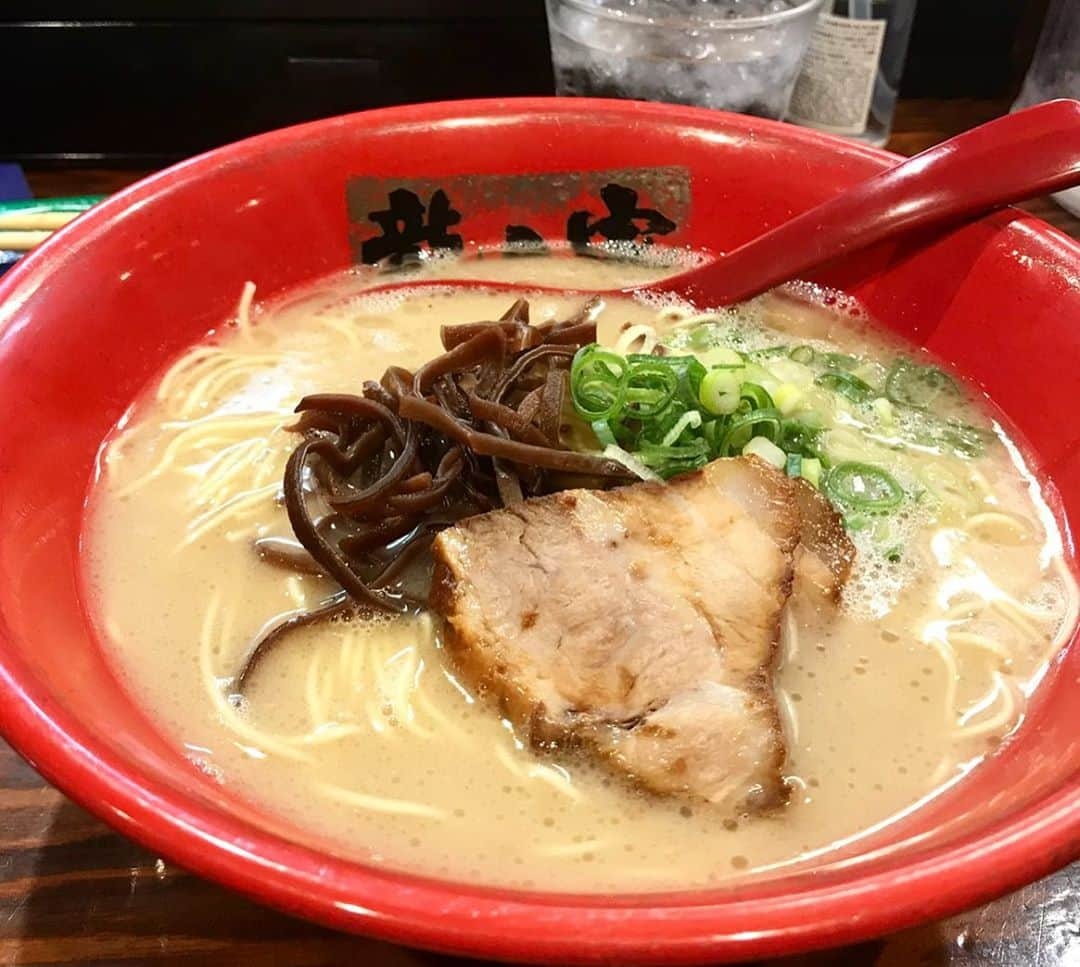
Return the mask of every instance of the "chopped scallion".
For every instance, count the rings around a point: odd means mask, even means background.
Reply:
[[[803,399],[803,392],[794,383],[782,383],[772,395],[777,409],[786,416],[792,413]]]
[[[687,428],[695,429],[701,426],[702,418],[700,412],[696,410],[691,410],[682,414],[676,422],[666,434],[661,442],[662,447],[672,447]]]
[[[759,457],[779,469],[784,469],[788,457],[781,448],[764,437],[760,436],[755,436],[744,445],[741,451],[742,455]]]
[[[734,412],[739,404],[741,381],[735,373],[722,369],[713,369],[706,374],[699,387],[699,402],[706,411],[714,415],[726,415]]]
[[[776,409],[764,409],[753,411],[731,418],[717,448],[717,456],[730,456],[741,451],[751,437],[764,436],[774,442],[780,437],[782,418]]]
[[[960,387],[950,375],[938,367],[920,365],[902,356],[894,362],[886,378],[885,390],[887,398],[893,403],[921,410],[929,409],[943,394],[957,395]]]
[[[820,459],[823,454],[819,442],[822,431],[817,427],[813,426],[805,419],[788,419],[784,420],[779,444],[789,453],[798,452],[804,457],[814,457]]]
[[[572,362],[570,380],[574,407],[579,416],[589,422],[610,419],[624,406],[629,375],[629,368],[625,358],[594,343],[577,351]]]
[[[822,355],[822,359],[827,366],[834,369],[845,371],[854,370],[859,364],[859,359],[852,355],[844,353],[834,352],[829,352]]]
[[[773,408],[775,404],[769,392],[760,384],[752,382],[744,382],[740,389],[740,400],[748,403],[751,408],[759,410]]]
[[[833,503],[850,511],[874,514],[888,513],[897,508],[903,500],[904,490],[891,474],[877,466],[856,462],[845,462],[833,466],[822,479],[822,489]]]
[[[990,432],[959,420],[938,420],[925,415],[922,431],[915,434],[917,442],[942,448],[959,457],[972,458],[982,456],[987,444],[994,438]]]
[[[815,379],[815,384],[834,391],[855,403],[862,403],[874,396],[874,390],[864,381],[852,373],[831,370],[822,374]]]
[[[822,465],[820,460],[812,457],[801,457],[800,475],[816,488],[820,488],[820,481],[822,469]]]
[[[630,367],[627,374],[625,393],[626,407],[628,414],[639,420],[655,417],[664,411],[675,396],[679,386],[679,373],[671,367],[661,363],[641,362]]]
[[[777,346],[766,347],[751,351],[748,355],[752,358],[767,358],[785,355],[788,353],[788,347],[785,345],[775,345]]]

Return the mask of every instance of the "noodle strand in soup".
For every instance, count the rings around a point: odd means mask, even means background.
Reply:
[[[978,402],[935,375],[888,397],[886,387],[912,375],[897,359],[936,369],[853,314],[780,293],[719,312],[614,299],[587,308],[582,297],[539,294],[528,301],[533,325],[587,314],[600,343],[624,356],[693,355],[707,371],[736,363],[779,411],[813,430],[792,469],[826,484],[830,466],[856,462],[880,469],[901,488],[898,506],[887,513],[843,510],[858,555],[840,607],[788,609],[775,684],[785,726],[790,803],[772,815],[734,816],[703,803],[641,794],[583,758],[535,756],[490,707],[461,684],[442,650],[438,622],[413,606],[395,615],[359,609],[295,541],[281,492],[286,464],[297,446],[295,405],[311,394],[363,396],[364,383],[395,367],[415,375],[445,352],[439,328],[499,319],[509,310],[507,297],[488,292],[364,294],[370,278],[347,274],[260,307],[246,286],[234,322],[175,361],[105,447],[87,537],[96,608],[116,666],[133,692],[200,769],[296,826],[296,838],[393,867],[477,882],[548,890],[621,891],[690,888],[850,854],[966,775],[1022,722],[1028,700],[1076,617],[1076,593],[1052,515],[1015,446]],[[428,277],[464,273],[551,286],[611,288],[659,276],[664,269],[553,256],[428,266]],[[287,632],[238,688],[236,677],[259,640],[293,620]],[[942,392],[937,423],[903,401],[921,401],[916,392]],[[617,448],[624,481],[643,455],[627,437]],[[396,486],[421,472],[437,479],[440,460],[404,472]],[[597,594],[596,613],[613,614],[621,604]],[[297,479],[307,505],[316,508],[306,470]],[[485,414],[511,420],[494,398]],[[322,622],[294,622],[323,606]],[[481,491],[496,506],[505,496],[495,488]],[[701,433],[687,417],[684,440]]]

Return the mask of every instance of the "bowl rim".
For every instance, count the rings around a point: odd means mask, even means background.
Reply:
[[[542,894],[477,887],[398,872],[332,856],[255,826],[130,767],[36,681],[19,656],[7,650],[14,637],[0,619],[0,733],[35,769],[80,805],[123,834],[189,870],[278,909],[335,928],[436,950],[518,961],[685,963],[775,956],[853,942],[961,911],[1030,882],[1080,857],[1080,781],[1067,784],[966,841],[934,849],[898,867],[870,873],[856,870],[850,879],[773,897],[740,898],[737,887],[696,900],[693,893],[606,896]],[[211,169],[352,126],[374,128],[468,118],[506,119],[507,115],[598,113],[703,127],[737,127],[821,145],[888,166],[897,156],[815,131],[700,108],[599,99],[563,99],[547,97],[436,102],[355,113],[276,130],[214,149],[149,176],[116,194],[64,228],[0,280],[0,318],[14,318],[8,304],[34,288],[70,248],[90,242],[124,212]],[[1058,244],[1069,237],[1034,219],[1033,232]],[[1080,264],[1080,246],[1068,241]]]

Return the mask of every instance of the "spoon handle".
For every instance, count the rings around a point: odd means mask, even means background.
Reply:
[[[749,298],[785,281],[793,279],[835,257],[853,252],[892,236],[936,224],[965,220],[1017,201],[1080,184],[1080,101],[1062,99],[1048,102],[994,120],[945,141],[849,189],[701,267],[648,286],[649,291],[675,292],[703,305],[726,305]]]

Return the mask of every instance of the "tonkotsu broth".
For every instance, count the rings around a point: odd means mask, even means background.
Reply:
[[[309,392],[352,392],[392,364],[413,368],[440,352],[439,325],[498,318],[511,298],[482,292],[364,297],[371,276],[346,275],[278,301],[193,350],[148,399],[137,405],[105,449],[85,541],[99,620],[120,675],[193,763],[340,852],[396,868],[484,883],[574,891],[640,891],[699,886],[795,863],[844,847],[959,778],[1013,729],[1073,613],[1074,592],[1053,520],[1015,450],[995,441],[976,461],[954,460],[956,502],[908,519],[904,562],[888,573],[863,541],[847,607],[830,621],[792,612],[776,683],[789,746],[790,806],[767,817],[733,817],[708,805],[640,794],[588,763],[538,758],[522,747],[494,711],[457,684],[441,653],[430,617],[344,622],[299,631],[273,653],[254,680],[242,707],[225,697],[252,639],[273,616],[318,603],[333,587],[323,579],[287,573],[256,558],[253,537],[290,532],[276,493],[295,437],[281,429],[298,398]],[[763,324],[869,358],[892,358],[897,347],[853,317],[771,296],[747,311],[760,338]],[[483,260],[467,267],[477,276],[601,290],[654,276],[657,271],[595,260],[551,257]],[[613,342],[627,323],[656,324],[658,306],[609,299],[600,315],[601,342]],[[585,299],[539,295],[531,298],[533,321],[570,315]],[[596,601],[597,609],[617,609],[619,601]],[[990,418],[965,405],[983,426]],[[429,272],[462,271],[437,264]]]

